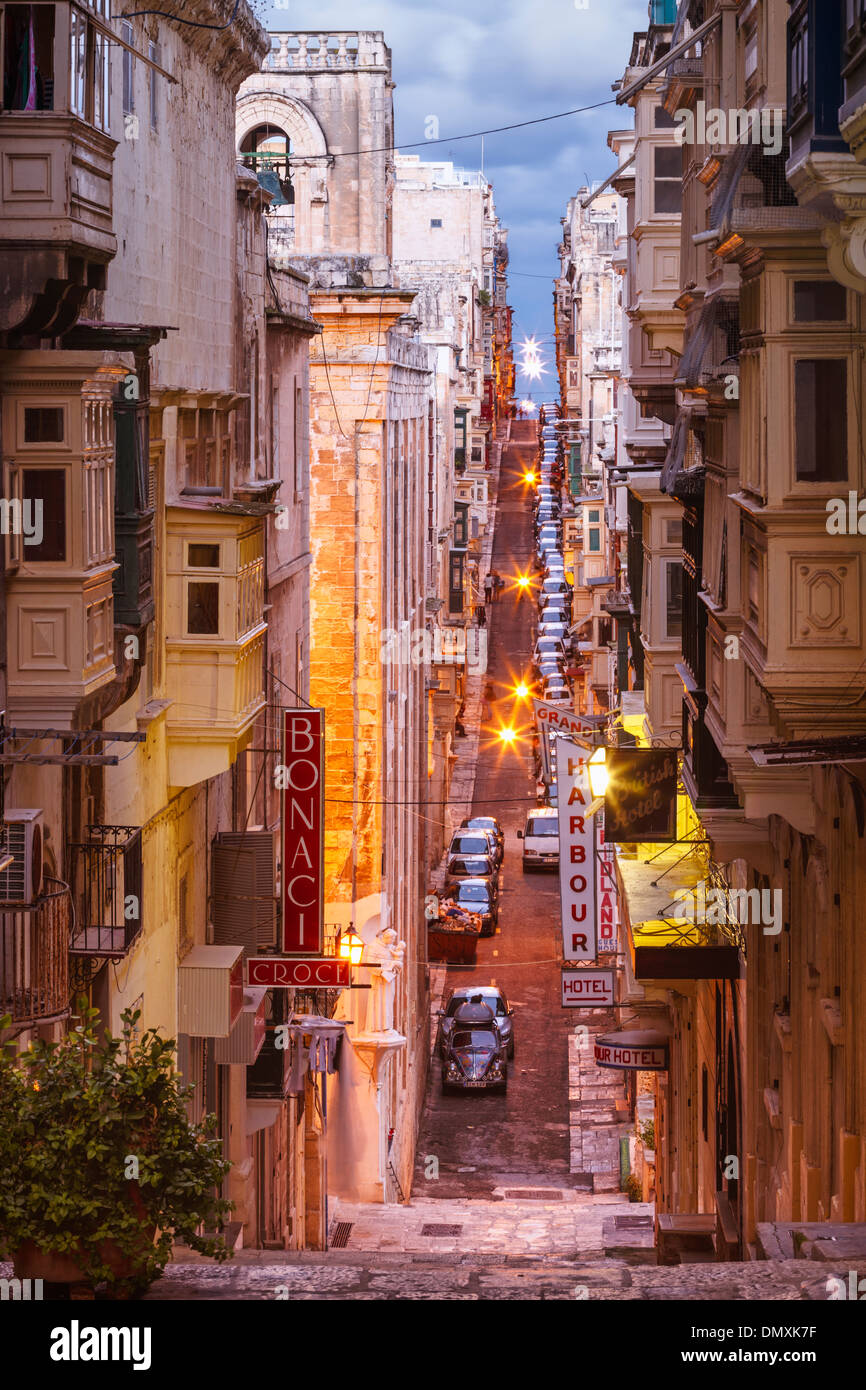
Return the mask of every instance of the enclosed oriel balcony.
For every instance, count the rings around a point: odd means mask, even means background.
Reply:
[[[169,781],[172,786],[189,786],[229,769],[264,704],[264,644],[267,625],[264,615],[264,524],[262,518],[189,506],[167,509],[166,638],[166,696],[172,701],[167,717],[169,745]]]
[[[17,352],[12,366],[1,372],[4,497],[9,499],[6,605],[7,631],[7,715],[11,724],[71,729],[80,704],[114,678],[112,581],[115,570],[113,522],[114,388],[123,368],[96,366],[93,352]]]
[[[112,170],[116,142],[109,133],[110,0],[78,0],[74,3],[0,4],[3,73],[0,125],[0,331],[57,336],[72,325],[89,290],[104,287],[105,267],[117,252],[113,227]]]

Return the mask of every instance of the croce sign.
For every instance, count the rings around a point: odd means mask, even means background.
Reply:
[[[324,847],[323,824],[324,761],[324,709],[289,709],[284,711],[284,740],[282,794],[282,876],[283,948],[287,955],[321,956],[324,948]]]
[[[610,842],[667,842],[676,838],[676,809],[677,753],[673,750],[607,748],[606,760],[608,782],[605,797],[605,841]]]
[[[348,961],[331,958],[315,958],[304,960],[294,958],[259,957],[247,959],[248,985],[255,986],[305,988],[341,988],[350,986],[350,966]]]

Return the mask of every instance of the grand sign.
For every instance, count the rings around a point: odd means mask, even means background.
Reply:
[[[594,820],[585,813],[593,798],[590,789],[587,762],[589,751],[564,738],[557,743],[560,895],[564,959],[569,962],[595,962],[597,954],[595,836]]]
[[[533,698],[534,717],[539,734],[542,762],[545,778],[552,776],[552,763],[550,749],[551,739],[565,736],[580,743],[586,739],[599,738],[602,720],[598,717],[588,717],[575,714],[572,710],[537,698]]]
[[[304,960],[295,958],[265,957],[250,957],[247,961],[248,985],[255,986],[303,988],[341,988],[350,986],[350,962],[341,959],[317,957]]]
[[[324,710],[307,708],[284,710],[284,746],[281,785],[282,795],[282,879],[283,949],[288,955],[321,956],[324,946]]]
[[[605,797],[605,837],[608,842],[666,842],[676,839],[677,754],[675,750],[608,748],[606,758],[608,781]]]

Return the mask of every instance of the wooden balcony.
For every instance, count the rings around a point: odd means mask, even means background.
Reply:
[[[103,288],[104,267],[116,254],[116,239],[113,229],[112,167],[117,141],[73,114],[52,111],[6,112],[0,117],[0,262],[4,267],[0,279],[0,330],[54,337],[72,325],[90,288]]]
[[[10,1015],[13,1024],[31,1026],[60,1019],[68,1013],[69,1002],[68,955],[72,914],[70,894],[66,885],[55,879],[45,879],[45,892],[33,905],[0,913],[0,1015]]]

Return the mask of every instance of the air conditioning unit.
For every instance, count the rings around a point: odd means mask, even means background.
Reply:
[[[0,829],[0,863],[10,854],[13,862],[0,873],[0,907],[33,903],[42,894],[43,880],[43,813],[41,808],[33,809],[7,808]]]

